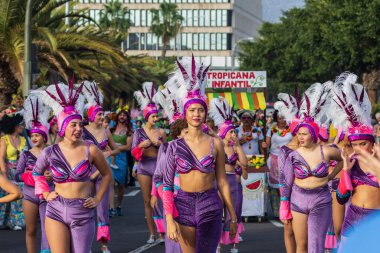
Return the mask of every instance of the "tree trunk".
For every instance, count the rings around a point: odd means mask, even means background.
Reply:
[[[376,70],[376,69],[363,74],[362,78],[363,80],[363,84],[366,89],[368,93],[369,98],[372,104],[377,103],[378,101],[377,92],[380,87],[380,70]]]

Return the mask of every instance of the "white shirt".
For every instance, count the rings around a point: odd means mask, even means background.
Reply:
[[[264,136],[260,128],[256,127],[252,127],[252,131],[254,129],[257,131],[254,133],[252,132],[252,140],[249,141],[242,145],[243,150],[246,155],[254,155],[259,154],[259,146],[258,141],[262,141],[264,138]],[[241,125],[238,129],[238,137],[239,139],[243,137],[245,133],[246,134],[250,134],[250,132],[244,133],[243,128]],[[258,134],[259,132],[259,136]]]
[[[280,149],[282,146],[287,144],[291,141],[293,137],[291,133],[289,131],[285,136],[281,136],[277,133],[274,133],[272,136],[272,132],[270,128],[267,132],[267,137],[271,137],[270,149],[270,153],[277,156],[279,155]]]

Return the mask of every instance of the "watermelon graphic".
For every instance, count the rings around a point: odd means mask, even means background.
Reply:
[[[254,181],[251,183],[245,185],[246,188],[251,191],[256,191],[261,188],[262,182],[262,180],[261,179],[257,179],[259,180]]]

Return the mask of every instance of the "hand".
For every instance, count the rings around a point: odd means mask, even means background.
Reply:
[[[167,234],[168,238],[176,242],[180,241],[179,240],[179,236],[180,234],[179,225],[173,220],[167,220]]]
[[[156,196],[151,196],[150,203],[151,207],[154,208],[158,206],[158,201]]]
[[[232,241],[235,237],[237,232],[237,222],[233,222],[235,223],[230,223],[230,227],[229,236]]]
[[[376,158],[380,159],[380,143],[375,143],[373,149],[374,153],[376,156]]]
[[[351,169],[354,164],[356,159],[353,159],[353,157],[355,154],[355,152],[348,154],[348,152],[346,148],[344,146],[342,149],[341,156],[343,160],[344,164],[343,166],[343,170],[348,171]]]
[[[98,205],[100,201],[96,198],[98,197],[88,197],[85,201],[83,205],[84,207],[89,208],[94,208]]]
[[[49,193],[45,196],[46,201],[49,202],[53,200],[58,197],[58,194],[54,191],[53,191]]]
[[[290,222],[290,220],[281,220],[281,221],[284,225],[288,225]]]
[[[44,174],[44,176],[47,182],[52,182],[53,178],[52,179],[52,175],[50,171],[45,171]]]
[[[380,160],[374,156],[375,155],[363,150],[360,153],[357,157],[358,160],[361,164],[368,172],[377,177],[380,178]]]
[[[111,152],[109,151],[105,151],[107,152],[103,152],[103,155],[106,160],[111,154]]]
[[[155,146],[159,146],[163,143],[159,140],[155,140],[157,141],[152,141],[152,144]]]
[[[243,136],[243,137],[239,139],[240,144],[242,145],[246,143],[247,141],[247,140],[246,136]]]
[[[135,170],[133,170],[132,173],[132,177],[136,178],[137,174]]]
[[[151,141],[147,139],[147,140],[144,141],[139,144],[140,148],[145,148],[149,147],[152,143]]]

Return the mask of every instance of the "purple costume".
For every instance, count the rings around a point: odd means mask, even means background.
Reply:
[[[310,168],[302,156],[296,151],[291,152],[286,159],[283,167],[282,176],[280,177],[282,189],[281,194],[281,201],[290,201],[290,208],[292,211],[308,215],[307,228],[308,226],[308,253],[323,253],[325,248],[325,239],[327,231],[332,219],[332,208],[331,206],[332,200],[328,185],[313,189],[306,189],[298,187],[294,182],[294,176],[301,180],[311,176],[322,178],[328,176],[328,165],[325,161],[322,146],[320,146],[322,159],[322,162],[313,169]],[[281,217],[281,219],[285,219],[285,217]]]
[[[39,198],[35,193],[35,186],[29,185],[25,182],[23,189],[24,200],[26,200],[38,206],[39,210],[39,214],[41,223],[41,252],[50,252],[49,244],[46,236],[45,229],[45,219],[46,207],[47,203],[44,198]],[[36,163],[37,159],[30,151],[23,151],[20,156],[15,173],[15,181],[22,182],[22,175],[25,173],[31,173]],[[52,191],[54,187],[53,184],[49,184]]]
[[[109,214],[110,200],[109,202],[110,196],[110,186],[106,191],[104,196],[96,208],[97,212],[97,241],[110,241],[110,233]],[[104,139],[99,143],[95,137],[84,127],[83,130],[83,134],[82,139],[89,141],[95,145],[104,153],[108,144],[108,138],[106,134]],[[94,181],[97,192],[101,183],[102,177],[100,174]],[[93,167],[93,174],[97,171],[96,167]]]
[[[71,248],[71,252],[76,253],[90,253],[92,244],[95,233],[94,218],[94,209],[87,208],[83,206],[85,199],[67,199],[59,195],[58,197],[48,202],[46,209],[46,216],[67,226],[70,232]],[[71,182],[83,182],[90,181],[91,169],[92,167],[88,159],[89,149],[90,144],[87,143],[86,157],[73,168],[71,168],[69,162],[67,161],[58,144],[55,144],[44,149],[38,158],[35,166],[33,170],[33,175],[35,179],[40,179],[48,168],[52,172],[53,181],[57,184]]]
[[[186,192],[179,190],[174,200],[175,207],[178,211],[178,215],[175,219],[179,224],[196,228],[196,253],[215,253],[220,239],[221,232],[222,212],[222,205],[216,188],[212,188],[203,192]],[[214,138],[212,138],[210,150],[210,153],[201,159],[199,161],[184,139],[175,140],[170,143],[167,152],[167,165],[165,171],[163,184],[164,198],[164,203],[171,201],[166,196],[165,191],[174,191],[174,183],[176,170],[180,174],[184,174],[188,173],[192,170],[197,170],[203,173],[215,173],[215,160],[213,156],[214,142]],[[169,208],[167,213],[170,213]]]
[[[378,210],[376,209],[370,209],[364,208],[351,204],[350,204],[347,209],[344,221],[342,225],[342,236],[347,237],[353,228],[355,224],[368,215],[373,212]],[[374,187],[379,188],[379,185],[376,177],[368,173],[365,173],[360,167],[358,162],[356,161],[350,171],[349,174],[352,185],[354,187],[361,185],[366,185]],[[350,199],[352,192],[348,191],[343,194],[339,191],[339,186],[336,192],[338,202],[343,205]]]
[[[157,158],[158,157],[150,157],[142,155],[141,160],[140,159],[138,167],[137,174],[141,174],[153,177],[156,168]],[[132,146],[132,151],[136,147],[142,142],[146,140],[150,140],[143,128],[139,128],[134,132]],[[162,137],[159,137],[159,140],[162,140]],[[154,146],[152,143],[151,146]],[[156,146],[155,146],[155,147],[160,148]]]
[[[242,220],[242,214],[243,196],[243,190],[241,182],[238,181],[237,198],[236,208],[235,210],[237,218],[238,225],[238,229],[237,233],[240,234],[243,232],[244,232],[244,226]],[[242,173],[242,168],[239,166],[235,168],[235,174],[239,177],[241,177]]]
[[[164,143],[160,146],[157,158],[157,165],[156,170],[153,177],[153,184],[156,188],[158,192],[159,192],[159,188],[162,188],[163,180],[163,176],[165,172],[166,166],[165,167],[166,159],[166,153],[169,143]],[[166,233],[165,238],[165,252],[168,253],[181,253],[182,251],[179,243],[169,239]],[[159,193],[159,200],[159,204],[162,205],[162,194]],[[166,220],[164,219],[163,220],[165,229],[166,227]],[[177,186],[177,191],[179,188],[179,186]],[[175,187],[176,189],[176,184]]]

